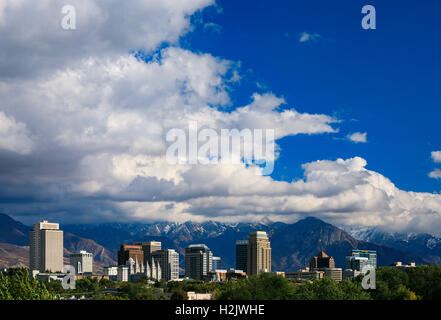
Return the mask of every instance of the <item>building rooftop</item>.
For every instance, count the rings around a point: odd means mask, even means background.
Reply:
[[[323,251],[321,251],[317,256],[317,257],[322,258],[329,258],[329,256]]]

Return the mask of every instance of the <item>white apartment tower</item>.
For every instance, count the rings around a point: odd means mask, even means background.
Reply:
[[[77,274],[92,274],[93,270],[93,254],[82,250],[78,251],[78,252],[70,254],[70,264],[75,267],[76,273]]]
[[[30,270],[38,270],[41,272],[49,271],[54,272],[61,272],[63,267],[63,231],[59,229],[59,223],[50,223],[47,221],[42,221],[34,224],[33,230],[30,231]]]

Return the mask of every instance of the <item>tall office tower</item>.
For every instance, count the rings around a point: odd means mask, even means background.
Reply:
[[[175,280],[179,279],[179,254],[175,250],[171,249],[164,250],[156,250],[151,253],[152,262],[159,264],[161,272],[161,279],[164,279],[166,281]],[[155,278],[154,275],[150,277]]]
[[[321,251],[320,253],[312,258],[310,262],[310,268],[313,272],[315,269],[326,268],[335,268],[335,262],[333,258],[333,257],[328,256],[324,251]]]
[[[185,275],[191,279],[200,280],[204,279],[208,275],[206,274],[212,270],[212,253],[210,249],[206,245],[202,244],[195,244],[187,247],[185,251]]]
[[[41,272],[49,271],[54,272],[58,272],[62,271],[63,265],[63,231],[59,229],[59,223],[50,223],[47,221],[42,221],[34,224],[33,230],[30,231],[30,270],[38,270]]]
[[[271,251],[270,242],[266,233],[262,231],[258,231],[254,232],[251,232],[249,238],[248,243],[247,266],[247,274],[252,275],[257,274],[263,272],[271,272]]]
[[[214,271],[222,269],[221,262],[221,258],[219,257],[213,257],[212,260],[212,270]]]
[[[118,253],[118,265],[121,266],[126,265],[127,261],[131,258],[135,261],[142,262],[144,261],[144,256],[142,248],[142,246],[138,245],[121,245],[119,250]]]
[[[236,270],[241,270],[247,273],[247,269],[248,249],[248,240],[237,240],[236,243]]]
[[[149,241],[147,242],[136,242],[135,245],[139,245],[142,246],[143,253],[144,255],[144,260],[142,261],[146,266],[147,262],[150,266],[152,263],[152,253],[155,251],[161,250],[161,242]]]
[[[77,275],[78,274],[92,274],[93,270],[93,257],[92,253],[88,253],[88,252],[82,250],[75,253],[70,254],[70,265],[74,266]]]
[[[347,256],[345,259],[346,269],[349,269],[359,271],[362,273],[366,272],[365,268],[370,267],[377,268],[377,256],[376,251],[370,250],[363,250],[353,249],[351,252],[351,256]]]

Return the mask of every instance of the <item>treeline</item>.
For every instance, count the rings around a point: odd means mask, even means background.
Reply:
[[[280,276],[266,273],[242,279],[234,280],[224,283],[193,281],[169,282],[160,281],[151,286],[145,278],[135,283],[128,282],[120,283],[105,279],[84,278],[76,281],[76,290],[63,290],[60,281],[38,281],[30,278],[27,269],[21,269],[11,270],[7,273],[0,273],[0,299],[27,300],[59,299],[73,296],[101,300],[111,299],[124,300],[156,300],[161,299],[186,300],[188,290],[200,293],[212,293],[214,298],[220,300],[436,300],[441,299],[441,266],[433,265],[422,265],[414,268],[402,269],[391,267],[380,267],[376,269],[376,289],[370,290],[364,290],[361,285],[362,277],[338,282],[328,278],[310,281],[290,280]]]
[[[21,269],[12,269],[7,272],[0,272],[0,300],[53,300],[58,298],[57,295],[49,291],[43,282],[30,278],[28,269],[23,268]]]

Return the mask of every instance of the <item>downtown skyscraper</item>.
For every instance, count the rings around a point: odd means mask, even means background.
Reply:
[[[30,269],[42,272],[48,271],[53,272],[61,272],[63,268],[63,231],[59,229],[59,223],[50,223],[47,221],[42,221],[34,224],[33,228],[30,232],[30,249],[29,253]]]
[[[269,239],[266,232],[260,231],[256,231],[250,233],[248,241],[247,269],[248,275],[252,275],[257,274],[263,272],[271,272],[271,248]]]
[[[210,249],[206,245],[202,244],[195,244],[187,247],[185,251],[185,275],[192,279],[198,280],[202,280],[212,269],[212,261],[213,255]]]

